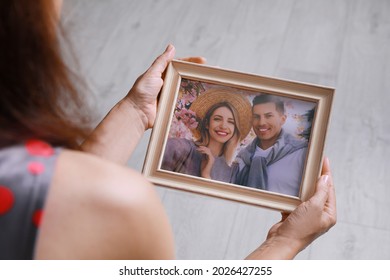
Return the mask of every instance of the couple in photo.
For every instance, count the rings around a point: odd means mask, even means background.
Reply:
[[[275,95],[265,94],[256,95],[251,103],[245,96],[220,88],[212,88],[199,95],[191,105],[189,109],[195,114],[198,125],[192,129],[193,140],[172,137],[168,139],[162,163],[162,169],[211,179],[279,193],[299,197],[300,187],[307,149],[307,141],[300,139],[286,132],[283,128],[287,118],[284,101]],[[248,145],[244,147],[236,154],[237,147],[247,136],[252,128],[256,136]]]

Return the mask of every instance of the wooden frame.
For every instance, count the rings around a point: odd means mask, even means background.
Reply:
[[[311,197],[314,191],[317,179],[320,173],[326,134],[333,100],[334,89],[326,87],[266,77],[180,61],[174,60],[168,66],[158,107],[158,113],[151,137],[143,169],[144,175],[154,184],[196,193],[236,201],[282,211],[293,211],[297,205]],[[169,135],[177,120],[174,113],[178,111],[178,105],[181,100],[185,86],[188,87],[188,83],[192,83],[190,90],[203,91],[195,86],[221,87],[246,96],[264,94],[274,95],[283,99],[295,101],[299,104],[312,104],[311,116],[310,127],[305,127],[308,132],[307,143],[307,150],[299,190],[299,195],[295,196],[282,193],[248,187],[226,182],[166,170],[161,167]],[[295,114],[301,117],[305,114]]]

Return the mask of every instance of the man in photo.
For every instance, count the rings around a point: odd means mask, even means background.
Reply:
[[[307,141],[299,139],[284,131],[283,127],[287,118],[284,106],[284,102],[276,96],[267,94],[262,94],[257,96],[253,99],[252,114],[252,127],[257,137],[246,147],[240,151],[236,159],[239,165],[239,171],[237,177],[236,183],[242,185],[293,196],[298,196],[300,191],[300,186],[303,172],[307,149]]]

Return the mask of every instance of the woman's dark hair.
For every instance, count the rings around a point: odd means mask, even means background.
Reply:
[[[59,145],[70,148],[76,148],[78,141],[85,137],[87,130],[85,124],[89,124],[86,117],[87,114],[75,85],[76,77],[64,63],[59,42],[59,34],[61,29],[53,0],[0,0],[0,7],[0,136],[0,148],[22,142],[30,138],[38,138],[54,145]]]

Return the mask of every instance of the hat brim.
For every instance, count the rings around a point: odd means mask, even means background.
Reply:
[[[237,127],[239,128],[241,134],[240,137],[241,142],[248,134],[252,126],[251,120],[252,118],[252,111],[251,104],[247,98],[241,94],[230,91],[225,89],[217,88],[213,88],[200,94],[196,99],[191,105],[190,108],[196,115],[198,122],[204,118],[206,114],[213,105],[224,102],[228,103],[235,109],[237,113],[238,123]],[[201,135],[199,129],[200,124],[196,129],[191,130],[195,139],[199,139]]]

